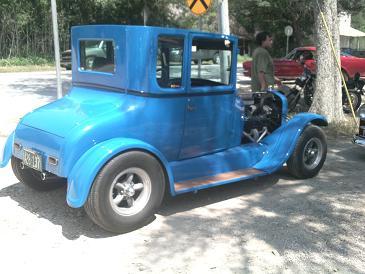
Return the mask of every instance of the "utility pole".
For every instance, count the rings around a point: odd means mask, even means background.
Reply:
[[[230,33],[229,20],[228,1],[229,0],[219,0],[218,3],[218,20],[219,22],[218,27],[219,29],[217,30],[221,33],[229,35]]]
[[[144,26],[148,25],[147,24],[149,13],[149,11],[147,6],[146,1],[144,1],[143,14],[143,18]]]
[[[218,31],[223,34],[230,35],[229,19],[228,0],[219,0],[218,3]],[[229,52],[224,51],[220,51],[220,62],[221,80],[226,83],[228,83],[229,79],[229,71],[226,70],[229,68],[231,55],[230,57]]]
[[[56,0],[51,0],[52,18],[53,31],[54,41],[54,47],[55,55],[56,67],[57,87],[57,97],[58,99],[62,97],[62,85],[60,69],[60,56],[59,41],[58,28],[57,17],[57,13]]]

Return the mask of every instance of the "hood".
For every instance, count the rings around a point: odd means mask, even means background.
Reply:
[[[124,95],[120,93],[100,91],[76,87],[74,87],[69,95],[37,109],[28,114],[22,119],[21,123],[28,126],[65,138],[72,129],[96,118],[111,112],[115,112],[121,105]]]

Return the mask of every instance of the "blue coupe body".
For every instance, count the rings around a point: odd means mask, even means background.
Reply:
[[[72,27],[72,87],[67,95],[60,99],[37,109],[23,117],[16,129],[7,141],[1,165],[5,166],[11,157],[19,158],[27,166],[51,176],[63,177],[67,180],[67,202],[72,207],[82,207],[86,201],[94,181],[103,167],[116,156],[131,151],[141,151],[153,156],[163,168],[166,186],[173,196],[179,194],[269,174],[281,168],[291,155],[304,128],[309,124],[326,125],[325,117],[309,113],[298,114],[291,119],[287,119],[287,105],[285,97],[278,91],[269,91],[280,105],[278,125],[258,141],[242,142],[245,123],[245,105],[236,90],[237,37],[178,29],[131,26],[98,26]],[[220,64],[195,63],[190,59],[193,51],[214,47],[222,54]],[[105,52],[105,56],[85,56],[86,47],[97,47]]]

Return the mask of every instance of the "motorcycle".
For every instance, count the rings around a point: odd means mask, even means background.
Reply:
[[[295,84],[293,88],[284,87],[283,93],[287,98],[289,111],[295,111],[298,106],[300,106],[302,111],[308,111],[313,101],[314,91],[314,84],[316,75],[309,70],[305,65],[304,70],[302,75],[295,80]],[[354,111],[355,111],[360,107],[362,98],[360,96],[364,94],[363,89],[365,81],[360,79],[360,74],[356,72],[354,79],[350,79],[346,82]],[[350,113],[351,111],[346,92],[344,87],[342,87],[342,95],[343,111],[346,113]]]

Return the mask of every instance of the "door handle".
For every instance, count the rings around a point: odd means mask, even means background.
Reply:
[[[187,106],[187,110],[191,112],[196,110],[196,107],[194,105],[188,104]]]

